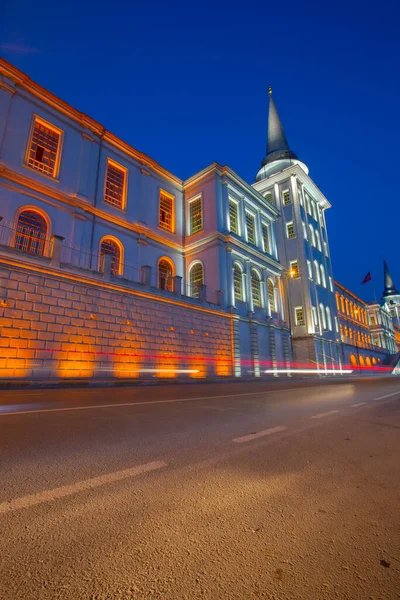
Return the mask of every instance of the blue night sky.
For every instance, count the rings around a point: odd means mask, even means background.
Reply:
[[[309,167],[311,176],[333,205],[326,215],[335,278],[367,301],[380,296],[383,288],[382,255],[386,257],[396,284],[400,287],[400,267],[396,260],[399,245],[395,209],[398,199],[397,177],[399,117],[399,6],[387,0],[369,6],[364,2],[271,2],[239,4],[224,1],[195,3],[75,2],[42,5],[27,0],[11,1],[2,10],[0,30],[0,54],[64,100],[102,123],[105,127],[150,156],[183,180],[214,161],[230,166],[251,184],[265,153],[267,118],[267,83],[271,83],[290,146]],[[372,273],[373,283],[359,286],[368,270]]]

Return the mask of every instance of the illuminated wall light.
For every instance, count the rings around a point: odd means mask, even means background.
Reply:
[[[0,300],[0,305],[3,307],[7,307],[7,300],[3,299]]]
[[[115,356],[112,368],[113,375],[118,378],[135,378],[139,376],[141,370],[141,366],[143,361],[141,354],[129,355],[124,355],[124,352],[122,351]],[[106,369],[102,369],[103,371]]]
[[[132,322],[130,320],[126,320],[126,325],[130,325],[128,326],[132,325]]]
[[[90,314],[90,319],[95,320],[95,318],[96,318],[94,314]]]
[[[190,333],[193,335],[195,334],[195,331],[193,330],[192,329]]]
[[[170,331],[172,332],[176,330],[175,329],[174,327],[170,327]]]
[[[207,331],[205,334],[206,337],[209,337],[209,333]]]

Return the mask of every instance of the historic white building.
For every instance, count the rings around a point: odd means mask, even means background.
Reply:
[[[114,356],[127,347],[148,354],[146,360],[162,351],[174,365],[181,364],[183,350],[191,354],[191,362],[213,364],[216,353],[224,362],[224,368],[215,367],[215,374],[259,376],[285,369],[293,361],[320,369],[339,368],[344,364],[334,292],[332,268],[324,211],[331,205],[311,179],[306,165],[290,150],[270,91],[267,154],[252,186],[230,169],[215,163],[184,181],[39,85],[10,64],[0,58],[0,258],[6,268],[50,273],[55,287],[58,278],[75,280],[81,295],[45,292],[43,285],[26,283],[23,274],[5,276],[1,322],[3,336],[9,336],[9,361],[42,356],[51,351],[73,364],[72,352],[84,354],[93,374],[97,356]],[[102,297],[102,287],[120,304],[113,326],[107,325],[109,314],[85,296]],[[144,304],[141,325],[134,329],[140,298],[153,302],[151,311]],[[209,374],[209,367],[189,370]],[[21,289],[10,282],[14,278],[21,282]],[[75,312],[85,311],[85,319]],[[103,323],[94,327],[96,319]]]

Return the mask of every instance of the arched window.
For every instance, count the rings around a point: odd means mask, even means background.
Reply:
[[[353,354],[351,354],[350,357],[350,365],[353,366],[357,366],[357,359],[355,355]]]
[[[15,247],[17,249],[24,252],[41,256],[44,254],[45,245],[47,233],[47,224],[45,218],[39,213],[33,210],[24,210],[19,215],[16,228]]]
[[[174,266],[171,260],[165,258],[161,258],[158,263],[158,287],[161,289],[167,290],[172,292],[174,288],[173,282],[174,270]]]
[[[260,277],[258,273],[255,269],[251,269],[251,284],[253,304],[254,307],[261,307],[262,305],[261,286],[261,282]]]
[[[326,307],[326,314],[327,326],[330,331],[332,331],[332,325],[331,312],[329,307]]]
[[[371,360],[369,356],[367,356],[366,359],[366,365],[367,367],[371,367]]]
[[[345,312],[344,297],[342,296],[340,296],[341,307],[341,311],[344,315]]]
[[[243,286],[243,273],[242,269],[238,263],[235,263],[233,269],[234,296],[235,301],[244,301]]]
[[[365,366],[365,363],[363,355],[361,355],[360,354],[359,359],[360,366]]]
[[[112,238],[106,238],[108,237],[102,239],[100,247],[100,256],[107,255],[111,255],[111,274],[115,275],[121,272],[121,246],[117,241]]]
[[[204,284],[204,271],[202,263],[196,261],[191,267],[189,271],[189,295],[193,298],[200,298],[200,286]]]
[[[372,364],[375,365],[377,364],[376,358],[374,357],[372,357]]]
[[[346,313],[349,317],[349,302],[347,298],[345,299]]]
[[[354,311],[353,302],[350,301],[349,304],[350,315],[353,319],[354,317]]]
[[[320,265],[321,279],[323,287],[327,288],[326,287],[326,279],[325,270],[323,265]]]
[[[323,329],[325,329],[327,328],[326,317],[324,307],[322,303],[319,305],[320,311],[320,322],[322,325]]]
[[[276,306],[275,287],[273,281],[269,278],[267,284],[268,292],[268,296],[270,311],[272,312],[276,312]]]
[[[315,259],[314,263],[314,267],[316,280],[317,284],[321,285],[321,280],[319,266],[317,261]]]
[[[338,311],[340,312],[340,310],[339,295],[337,291],[335,295],[336,302],[336,306]]]
[[[322,247],[321,246],[321,242],[320,235],[318,231],[315,231],[316,246],[319,251],[321,251]]]
[[[315,246],[315,239],[314,230],[312,226],[313,225],[309,225],[310,237],[310,244],[311,242],[312,246]]]

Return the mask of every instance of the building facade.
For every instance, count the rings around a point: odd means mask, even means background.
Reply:
[[[338,314],[340,334],[343,348],[345,363],[354,367],[358,366],[367,368],[382,364],[388,354],[395,354],[397,350],[394,338],[394,330],[387,308],[379,303],[369,304],[365,302],[335,280],[335,290],[336,306]]]
[[[309,176],[308,167],[290,150],[271,92],[266,156],[252,186],[229,168],[215,163],[184,181],[106,130],[101,124],[70,106],[0,58],[0,307],[1,343],[4,350],[0,370],[2,376],[31,376],[39,371],[41,375],[89,376],[153,373],[159,376],[256,376],[290,374],[293,362],[322,372],[340,372],[348,362],[341,337],[325,214],[331,205]]]

